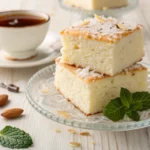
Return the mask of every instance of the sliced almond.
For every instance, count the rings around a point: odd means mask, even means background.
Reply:
[[[118,22],[117,27],[120,28],[122,30],[127,30],[127,29],[123,24],[119,23]]]
[[[89,136],[91,134],[88,132],[81,132],[80,135],[83,136]]]
[[[14,109],[9,109],[4,111],[1,115],[2,116],[8,119],[16,118],[20,116],[22,114],[24,110],[19,108],[12,108]]]
[[[71,117],[69,113],[64,111],[57,111],[57,113],[58,115],[67,119],[70,119]]]
[[[68,129],[68,132],[73,133],[71,134],[76,134],[76,130],[72,129]]]
[[[94,15],[96,19],[97,19],[102,23],[106,22],[105,21],[103,18],[95,14]]]
[[[73,147],[80,147],[82,145],[78,142],[70,142],[70,145]]]
[[[88,20],[84,20],[81,24],[80,26],[84,26],[89,24],[91,22]]]

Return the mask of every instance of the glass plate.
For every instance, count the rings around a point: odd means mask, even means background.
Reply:
[[[88,129],[95,130],[119,131],[123,131],[137,129],[146,127],[150,126],[150,111],[146,111],[141,113],[141,121],[137,122],[131,121],[128,117],[123,120],[118,122],[114,122],[104,117],[102,113],[95,115],[90,116],[86,116],[77,109],[69,102],[64,99],[57,91],[54,86],[54,76],[53,74],[55,70],[55,65],[51,65],[37,72],[29,81],[27,85],[26,94],[28,100],[35,110],[49,119],[69,126]],[[68,112],[70,116],[71,117],[60,116],[58,115],[58,111]],[[150,77],[148,81],[150,85]]]
[[[137,6],[139,2],[139,0],[128,0],[128,6],[124,7],[110,9],[104,10],[87,10],[80,8],[75,7],[68,5],[64,4],[64,0],[59,0],[59,1],[61,8],[62,8],[69,11],[75,12],[80,14],[82,18],[91,17],[93,17],[93,14],[96,14],[108,16],[118,16],[122,15],[122,14],[130,11],[131,10],[135,9]]]

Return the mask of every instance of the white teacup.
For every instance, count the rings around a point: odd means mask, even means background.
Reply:
[[[26,17],[33,16],[34,16],[42,18],[45,20],[43,22],[31,25],[21,26],[13,26],[19,19],[17,20],[14,19],[14,22],[9,22],[12,26],[2,26],[0,23],[0,50],[1,48],[4,52],[5,57],[12,60],[21,60],[28,59],[33,57],[37,54],[36,49],[43,41],[45,37],[48,30],[50,19],[49,15],[45,13],[37,11],[27,10],[17,10],[13,11],[10,11],[0,12],[0,19],[5,17],[2,16],[10,17],[11,16],[18,16],[22,14],[28,16]]]

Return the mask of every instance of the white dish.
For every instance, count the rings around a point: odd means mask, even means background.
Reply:
[[[0,51],[0,67],[5,68],[24,68],[37,66],[53,62],[59,55],[60,57],[60,52],[61,44],[59,36],[60,35],[52,32],[49,32],[43,43],[37,48],[37,52],[38,52],[37,56],[33,58],[28,60],[18,61],[7,60],[3,55],[3,51]]]

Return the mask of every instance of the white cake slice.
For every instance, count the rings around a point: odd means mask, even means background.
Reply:
[[[128,0],[64,0],[65,3],[76,7],[82,8],[88,10],[102,9],[107,8],[113,8],[122,7],[128,5]]]
[[[88,115],[94,114],[100,112],[102,112],[104,108],[112,98],[115,98],[119,96],[120,91],[121,87],[127,88],[128,89],[132,92],[139,91],[146,91],[148,90],[147,79],[147,69],[138,64],[136,64],[131,67],[130,67],[121,73],[116,75],[113,77],[101,74],[96,73],[92,71],[91,70],[90,72],[88,67],[83,69],[72,66],[62,63],[61,59],[59,57],[56,61],[55,83],[56,88],[59,90],[62,95],[79,109],[85,114]]]
[[[144,48],[143,35],[141,25],[137,25],[133,23],[121,22],[113,18],[106,18],[98,16],[95,16],[95,18],[90,20],[86,20],[78,24],[73,26],[66,29],[61,32],[62,38],[63,47],[61,51],[62,53],[62,61],[65,63],[78,66],[83,67],[89,66],[92,70],[105,74],[112,76],[120,72],[127,67],[131,66],[131,65],[140,60],[141,60],[144,55]]]

